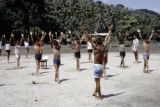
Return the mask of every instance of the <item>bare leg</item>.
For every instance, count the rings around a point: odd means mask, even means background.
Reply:
[[[146,60],[144,60],[144,69],[143,70],[145,74],[146,71]]]
[[[40,61],[36,60],[36,72],[37,76],[39,73],[40,65]]]
[[[149,66],[148,61],[146,61],[146,65],[147,73],[149,72]]]
[[[122,61],[123,67],[125,67],[124,58],[123,56]]]
[[[30,49],[27,49],[26,58],[28,58],[29,50]]]
[[[57,82],[60,83],[59,76],[59,65],[55,65],[55,81],[59,81]]]
[[[97,78],[96,84],[97,84],[96,88],[97,86],[98,98],[101,99],[102,99],[101,91],[100,78]]]
[[[0,57],[1,55],[1,48],[0,50]]]
[[[97,78],[95,78],[95,81],[96,85],[95,90],[93,94],[93,96],[97,97],[97,91],[98,93],[97,86]]]
[[[136,53],[136,61],[138,64],[138,50]]]
[[[92,60],[92,54],[93,53],[89,52],[89,62],[93,61]]]
[[[76,70],[79,71],[80,71],[80,65],[79,60],[80,59],[76,58]]]
[[[20,66],[20,60],[21,59],[17,58],[17,68],[21,67]]]
[[[8,53],[7,51],[7,61],[9,64],[10,55],[9,51]]]

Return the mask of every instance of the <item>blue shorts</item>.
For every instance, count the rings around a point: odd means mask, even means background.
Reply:
[[[149,61],[149,58],[150,54],[148,53],[144,53],[143,55],[143,59],[147,61],[148,59]]]
[[[60,65],[61,63],[60,59],[53,59],[53,64],[56,65]]]
[[[103,73],[104,67],[103,65],[99,64],[94,64],[93,67],[94,78],[101,78]]]

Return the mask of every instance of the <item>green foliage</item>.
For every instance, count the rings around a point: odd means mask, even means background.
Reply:
[[[114,23],[115,27],[115,33],[120,32],[118,31],[125,30],[131,32],[135,31],[139,27],[143,32],[148,33],[150,33],[153,28],[158,28],[160,25],[160,15],[156,12],[144,9],[138,10],[133,10],[126,7],[121,4],[115,5],[117,6],[112,5],[104,4],[100,1],[94,2],[94,0],[1,0],[0,3],[0,16],[1,14],[0,21],[1,19],[0,26],[1,26],[0,33],[23,32],[29,32],[30,30],[35,31],[34,27],[35,28],[41,30],[56,32],[58,32],[62,31],[67,32],[67,30],[71,30],[74,32],[82,33],[82,32],[81,28],[84,22],[88,25],[88,30],[93,33],[95,30],[99,30],[99,32],[107,32],[106,26],[111,23]],[[99,27],[96,28],[97,23],[99,23]]]

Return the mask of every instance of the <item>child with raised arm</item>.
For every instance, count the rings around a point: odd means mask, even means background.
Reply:
[[[55,69],[55,82],[59,82],[57,83],[60,84],[59,73],[59,68],[61,63],[60,56],[61,42],[64,36],[63,32],[62,31],[59,39],[60,40],[51,40],[54,38],[52,38],[50,33],[49,35],[50,41],[52,41],[52,46],[51,44],[53,51],[53,62]]]
[[[93,72],[95,80],[96,85],[95,90],[93,94],[93,96],[100,98],[98,99],[103,99],[102,95],[101,94],[101,90],[100,79],[102,76],[104,68],[103,63],[103,58],[105,49],[107,46],[108,45],[107,41],[106,37],[107,39],[107,35],[105,38],[105,41],[103,45],[101,38],[99,38],[95,41],[92,41],[94,52],[94,59]],[[91,38],[89,34],[85,29],[84,32],[86,36],[87,39],[88,37],[88,40],[91,40]],[[110,35],[112,28],[112,24],[109,28],[109,33],[108,31],[109,35]],[[97,95],[98,93],[98,97]]]
[[[154,30],[152,30],[152,32],[149,38],[149,39],[145,36],[146,37],[142,37],[141,32],[138,28],[137,32],[138,32],[143,44],[144,54],[143,52],[144,65],[143,72],[145,73],[149,73],[149,64],[148,63],[150,54],[149,49],[150,51],[149,45],[152,38],[154,34]]]
[[[10,47],[11,43],[11,42],[14,36],[14,34],[12,32],[10,39],[8,40],[7,41],[4,34],[5,42],[5,48],[7,55],[7,62],[9,63],[10,56],[11,50],[11,45]]]
[[[92,62],[92,51],[93,47],[92,49],[92,44],[90,40],[88,40],[87,43],[88,57],[89,55],[88,60],[89,58],[89,62]]]
[[[134,32],[134,36],[133,34],[134,38],[132,42],[132,50],[134,54],[135,58],[135,63],[138,63],[138,53],[139,41],[137,36]]]
[[[79,71],[80,73],[80,60],[81,56],[80,49],[80,40],[77,38],[76,37],[75,44],[75,45],[73,49],[75,54],[76,62],[76,71]]]
[[[106,68],[106,64],[108,63],[108,47],[110,46],[107,45],[104,51],[103,63],[104,67],[104,79],[108,79]],[[110,34],[108,33],[105,39],[107,39],[103,42],[105,43],[105,41],[108,45],[109,44],[110,38]]]
[[[40,62],[42,57],[43,49],[43,41],[46,35],[45,35],[43,31],[42,38],[41,36],[40,40],[37,40],[34,46],[35,52],[36,68],[36,74],[39,75],[40,66]]]
[[[28,36],[25,40],[25,36],[24,39],[24,44],[26,52],[25,54],[26,58],[28,58],[29,50],[29,34]],[[23,35],[23,34],[22,33],[22,35]]]
[[[22,43],[23,38],[24,40],[24,36],[25,35],[21,34],[21,38],[20,42],[18,41],[16,41],[15,46],[15,54],[17,61],[17,68],[21,67],[20,66],[20,47]]]
[[[4,37],[4,36],[3,34],[0,40],[0,55],[1,57],[2,49],[2,45]]]
[[[120,31],[122,32],[119,32],[118,38],[119,44],[119,51],[121,59],[120,68],[123,67],[124,68],[125,67],[125,63],[124,59],[126,55],[125,48],[125,44],[126,36],[127,36],[125,32],[124,31]]]

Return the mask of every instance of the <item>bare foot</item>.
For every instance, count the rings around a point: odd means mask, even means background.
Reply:
[[[96,93],[91,94],[95,97],[97,97]]]
[[[61,82],[59,81],[56,83],[61,84]]]
[[[108,76],[107,75],[103,77],[105,78],[103,79],[108,80]]]
[[[103,97],[101,96],[96,97],[100,100],[103,100]]]

